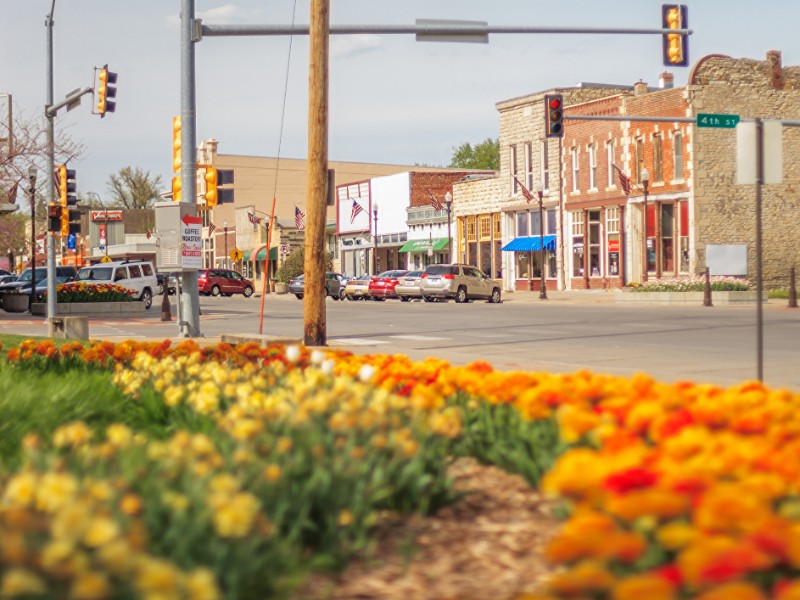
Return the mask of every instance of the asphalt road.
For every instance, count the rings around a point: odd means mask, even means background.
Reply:
[[[623,306],[608,302],[539,300],[532,295],[518,295],[500,305],[478,302],[467,304],[444,303],[356,302],[327,300],[326,326],[328,345],[363,353],[401,353],[418,360],[434,355],[459,365],[482,358],[500,369],[540,370],[552,372],[570,372],[582,369],[621,375],[645,372],[663,381],[687,380],[731,385],[757,377],[756,310],[754,306],[725,307]],[[786,387],[800,392],[800,310],[785,308],[785,301],[764,307],[764,382],[773,387]],[[251,335],[260,333],[260,298],[202,298],[201,332],[210,338],[233,334]],[[90,320],[90,337],[117,340],[127,338],[177,338],[174,298],[172,306],[173,322],[161,323],[159,298],[144,318]],[[291,296],[270,294],[265,298],[263,335],[303,339],[303,303]],[[46,335],[47,328],[42,318],[23,315],[7,318],[0,311],[0,332]]]

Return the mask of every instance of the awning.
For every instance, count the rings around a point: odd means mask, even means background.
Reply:
[[[525,236],[523,237],[517,237],[502,248],[503,251],[540,251],[540,236]],[[555,250],[555,245],[556,235],[545,235],[542,240],[546,250]]]
[[[248,261],[253,250],[252,248],[244,251],[243,257],[242,260],[243,262],[247,262]]]
[[[259,251],[255,259],[257,261],[264,261],[266,258],[266,247],[262,247]],[[270,255],[270,260],[277,260],[278,256],[278,247],[276,246],[271,248]]]
[[[399,249],[398,252],[425,252],[430,248],[432,242],[432,249],[435,251],[441,250],[447,247],[449,242],[448,238],[435,238],[431,239],[422,239],[410,240]]]

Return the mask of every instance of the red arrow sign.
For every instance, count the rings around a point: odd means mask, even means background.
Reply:
[[[187,214],[182,217],[182,221],[187,225],[194,224],[198,224],[198,225],[202,223],[202,218],[198,216],[198,217],[191,216]]]

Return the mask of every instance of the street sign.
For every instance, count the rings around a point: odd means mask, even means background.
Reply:
[[[180,221],[181,233],[181,258],[184,269],[198,269],[202,268],[202,218],[200,217],[184,214]]]
[[[242,251],[237,248],[234,248],[232,252],[230,253],[230,257],[233,262],[238,262],[243,258],[243,254]]]
[[[284,255],[286,255],[290,254],[290,245],[287,243],[282,243],[284,244],[280,244],[280,253]]]
[[[75,250],[76,248],[76,234],[72,233],[69,233],[67,239],[67,249]]]
[[[104,255],[100,262],[105,263],[112,262],[112,260],[108,255]]]
[[[696,123],[698,127],[717,128],[735,128],[740,120],[740,115],[722,114],[714,114],[698,113],[696,119]]]

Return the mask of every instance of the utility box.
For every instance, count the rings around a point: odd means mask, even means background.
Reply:
[[[154,205],[156,218],[155,231],[157,249],[156,264],[157,270],[162,272],[191,271],[202,269],[202,254],[203,250],[202,233],[202,218],[197,215],[197,207],[194,203],[171,202],[159,202]]]

